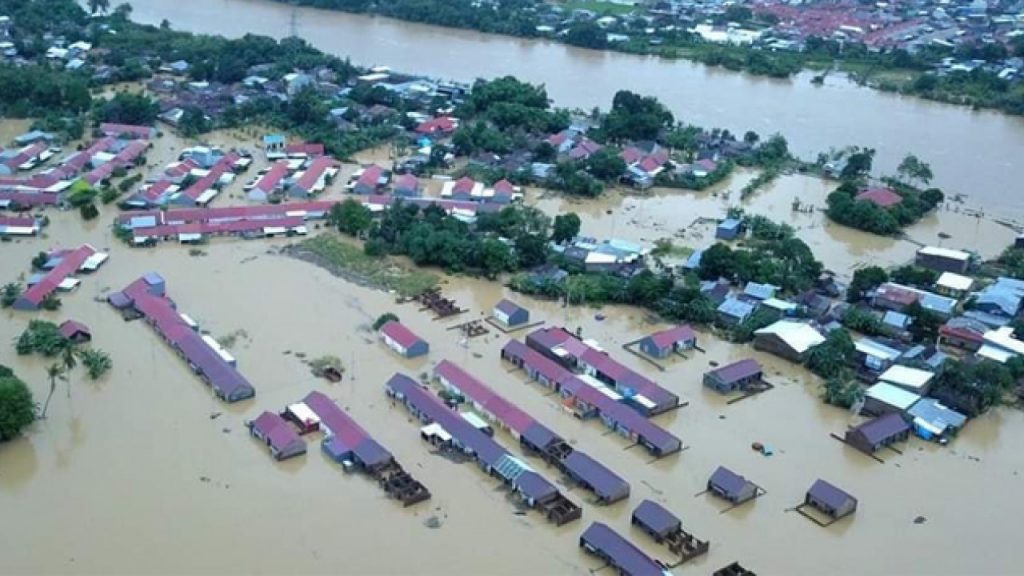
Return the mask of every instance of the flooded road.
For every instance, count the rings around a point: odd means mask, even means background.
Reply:
[[[297,33],[318,48],[365,65],[387,65],[402,71],[463,80],[509,74],[544,85],[559,106],[587,109],[609,106],[615,92],[623,88],[659,97],[681,121],[710,127],[719,126],[741,134],[752,129],[763,135],[779,132],[786,136],[794,153],[809,159],[828,149],[853,144],[876,148],[876,171],[890,174],[908,151],[931,163],[936,175],[935,184],[951,192],[962,193],[995,210],[1024,214],[1024,162],[1024,119],[925,101],[858,87],[832,75],[823,87],[811,85],[809,73],[787,80],[754,77],[687,62],[579,49],[549,42],[503,37],[309,8],[294,8],[267,0],[134,0],[132,18],[153,25],[167,19],[175,29],[237,37],[251,32],[280,38],[290,33],[293,13]]]
[[[497,359],[506,337],[493,332],[461,346],[447,326],[483,315],[505,292],[498,284],[447,277],[443,289],[471,311],[455,320],[435,321],[412,305],[395,305],[391,295],[351,285],[314,266],[270,253],[287,241],[214,241],[198,257],[175,245],[132,251],[115,242],[106,226],[113,214],[109,209],[95,223],[84,227],[76,214],[53,213],[47,238],[3,244],[0,253],[5,282],[22,272],[39,249],[88,242],[113,249],[109,263],[64,300],[60,313],[0,313],[0,362],[11,365],[41,400],[46,392],[45,361],[15,356],[10,344],[31,318],[78,319],[92,328],[94,345],[111,352],[115,369],[99,383],[88,382],[80,368],[72,375],[70,400],[61,383],[46,420],[36,423],[23,439],[0,446],[0,507],[6,520],[0,540],[1,572],[60,574],[523,574],[586,574],[601,563],[578,552],[577,537],[590,521],[603,520],[661,560],[670,561],[669,553],[629,526],[629,511],[644,498],[656,499],[680,516],[686,529],[712,542],[709,554],[674,571],[678,574],[705,574],[736,560],[761,574],[1007,574],[1019,569],[1016,548],[1019,507],[1005,505],[1020,485],[1024,459],[1018,440],[1024,432],[1024,412],[1001,408],[975,421],[946,449],[912,439],[904,456],[887,455],[884,466],[829,439],[828,432],[842,432],[850,416],[820,403],[815,379],[782,361],[702,335],[706,353],[672,362],[663,373],[618,347],[663,325],[648,323],[644,311],[623,307],[605,307],[606,321],[597,321],[593,311],[515,297],[548,323],[581,329],[626,363],[679,394],[690,406],[656,418],[690,448],[655,464],[594,422],[581,423],[562,412],[556,402]],[[469,463],[460,465],[430,454],[404,409],[389,406],[382,385],[396,369],[416,377],[444,357],[453,360],[632,483],[631,499],[607,508],[590,505],[588,492],[572,488],[568,496],[584,506],[583,521],[555,529],[533,513],[519,517],[494,482]],[[402,510],[362,474],[347,475],[320,453],[313,438],[307,455],[279,465],[247,435],[242,421],[301,398],[311,389],[322,390],[346,409],[434,494],[430,502]],[[216,401],[147,325],[125,321],[95,298],[151,270],[161,271],[178,306],[216,336],[246,331],[232,349],[241,370],[258,389],[256,399],[229,407]],[[775,390],[730,406],[701,386],[701,375],[711,364],[751,356],[763,361]],[[853,518],[824,530],[786,509],[799,503],[807,487],[820,475],[859,497],[862,506]],[[768,489],[766,497],[723,515],[723,502],[695,496],[718,464],[728,466]],[[366,327],[385,311],[392,311],[432,345],[427,359],[401,362],[374,339]],[[298,355],[336,354],[348,367],[344,380],[334,385],[312,377]],[[754,440],[770,444],[777,452],[769,459],[749,449]],[[559,480],[540,460],[528,459],[545,477]],[[424,526],[430,516],[441,521],[438,530]],[[518,454],[507,434],[498,440]]]

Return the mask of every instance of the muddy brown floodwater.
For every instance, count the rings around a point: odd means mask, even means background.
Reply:
[[[0,446],[0,574],[587,574],[601,564],[577,549],[578,534],[594,519],[606,522],[659,559],[670,561],[669,553],[629,526],[629,512],[644,497],[659,501],[682,517],[686,529],[712,542],[709,554],[673,571],[677,574],[706,574],[735,560],[762,574],[1009,574],[1020,570],[1016,547],[1020,508],[1014,504],[1024,468],[1024,413],[1005,407],[977,419],[946,449],[913,438],[904,454],[879,464],[829,438],[852,421],[848,413],[822,404],[816,378],[784,361],[703,334],[704,353],[672,362],[662,373],[619,347],[662,326],[634,307],[604,307],[602,322],[591,308],[568,308],[507,293],[499,284],[446,276],[443,289],[471,312],[440,322],[382,292],[356,286],[313,266],[274,253],[289,241],[216,241],[202,248],[202,257],[172,243],[148,250],[131,250],[113,239],[109,226],[116,209],[104,205],[100,218],[83,224],[76,213],[49,212],[52,223],[42,238],[0,244],[0,284],[27,273],[30,258],[39,250],[88,242],[113,254],[105,267],[68,296],[58,313],[0,313],[0,363],[12,366],[41,400],[46,394],[45,360],[15,356],[11,343],[32,318],[80,320],[92,328],[95,345],[112,353],[115,369],[99,382],[88,381],[80,368],[57,390],[47,419],[34,424],[23,438]],[[556,529],[533,513],[517,516],[502,490],[474,466],[431,455],[405,410],[389,406],[382,385],[395,370],[418,376],[444,358],[453,360],[631,482],[631,499],[608,507],[591,506],[588,492],[569,488],[568,496],[584,506],[583,521]],[[682,439],[688,450],[655,463],[595,422],[579,422],[561,411],[559,404],[498,359],[507,337],[494,332],[461,345],[448,326],[485,315],[502,295],[524,302],[535,317],[597,339],[619,359],[679,394],[690,406],[655,419]],[[864,262],[897,263],[912,258],[914,243],[878,238],[827,223],[820,213],[791,213],[792,198],[821,207],[829,187],[814,179],[788,175],[740,204],[737,191],[752,175],[743,171],[713,191],[697,192],[656,190],[644,197],[612,193],[600,200],[578,204],[530,190],[530,200],[549,213],[572,208],[582,214],[585,232],[650,241],[671,236],[681,245],[700,247],[711,240],[708,230],[689,225],[699,217],[718,217],[733,203],[794,225],[828,267],[847,272]],[[364,476],[345,474],[310,442],[308,455],[278,464],[247,434],[243,423],[265,409],[277,410],[316,388],[335,399],[433,493],[431,501],[403,510]],[[229,406],[220,403],[146,325],[125,322],[99,299],[152,269],[162,273],[178,306],[216,337],[245,330],[231,351],[258,391],[256,399]],[[950,205],[908,231],[914,240],[934,242],[939,231],[952,235],[946,245],[967,246],[991,254],[1013,237],[1009,230]],[[765,365],[775,390],[730,406],[701,386],[701,375],[710,365],[753,356]],[[856,516],[824,530],[789,511],[818,476],[832,481],[861,499]],[[721,502],[696,496],[717,465],[726,465],[767,489],[767,496],[723,515]],[[402,361],[377,342],[367,327],[385,311],[392,311],[432,345],[427,359]],[[314,379],[300,357],[339,356],[348,368],[342,383]],[[152,167],[174,158],[187,143],[167,134],[146,157]],[[252,147],[253,133],[212,134],[214,144]],[[239,203],[242,178],[214,201],[216,206]],[[767,458],[749,449],[755,440],[773,446],[776,455]],[[383,160],[385,149],[360,155],[362,161]],[[553,470],[530,458],[544,476],[559,481]],[[510,437],[499,432],[499,442],[518,453]],[[328,196],[339,197],[342,177]]]

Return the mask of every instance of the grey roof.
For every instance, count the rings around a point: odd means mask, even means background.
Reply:
[[[616,474],[589,456],[579,451],[574,451],[562,461],[567,470],[580,479],[590,485],[598,496],[611,500],[617,499],[627,496],[630,490],[629,484]]]
[[[552,443],[563,439],[551,430],[540,423],[535,422],[524,430],[521,436],[540,449],[544,449]]]
[[[927,292],[922,292],[919,302],[922,308],[932,311],[945,316],[951,315],[955,310],[957,303],[956,299],[946,297]]]
[[[964,425],[967,419],[966,416],[952,409],[947,407],[937,400],[930,398],[925,398],[914,404],[907,412],[911,417],[920,418],[933,426],[940,428],[952,427],[958,429]]]
[[[748,282],[744,288],[744,294],[760,300],[765,300],[773,297],[778,289],[776,286],[769,284],[764,284],[753,282]]]
[[[665,571],[659,564],[627,540],[603,523],[593,522],[580,537],[581,541],[596,549],[609,558],[612,563],[624,574],[631,576],[662,576]]]
[[[727,298],[717,309],[717,311],[732,317],[740,319],[744,319],[748,316],[753,313],[755,307],[751,304],[734,298]]]
[[[717,487],[729,495],[738,495],[744,488],[748,482],[744,477],[733,472],[723,466],[719,466],[714,472],[709,479],[709,483]]]
[[[861,424],[854,428],[855,431],[859,431],[869,443],[876,444],[910,430],[910,427],[899,413],[889,413]]]
[[[910,318],[905,314],[889,310],[885,313],[882,319],[883,324],[900,329],[904,329],[910,322]]]
[[[681,526],[681,522],[678,518],[665,508],[659,504],[653,501],[645,499],[637,506],[632,515],[635,518],[645,526],[657,533],[662,534],[673,531]]]
[[[524,495],[537,501],[543,501],[557,494],[557,489],[545,479],[533,471],[527,470],[518,476],[515,481],[518,488]]]
[[[817,479],[808,491],[807,495],[825,504],[831,508],[837,510],[849,501],[856,503],[856,498],[837,487],[821,479]]]

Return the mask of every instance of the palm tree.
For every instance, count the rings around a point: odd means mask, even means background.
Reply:
[[[89,6],[91,14],[95,14],[99,12],[106,13],[109,9],[110,4],[109,0],[89,0]]]
[[[47,376],[50,382],[50,389],[44,404],[40,417],[42,419],[46,418],[47,409],[56,387],[56,383],[58,379],[65,379],[65,369],[63,365],[59,363],[53,363],[47,369]]]
[[[73,343],[69,340],[65,340],[60,351],[60,362],[66,374],[65,380],[68,384],[67,389],[67,396],[70,400],[70,373],[77,365],[77,357],[78,353]]]

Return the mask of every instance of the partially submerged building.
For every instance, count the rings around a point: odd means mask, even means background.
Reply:
[[[91,332],[87,326],[75,320],[67,320],[59,325],[58,330],[61,336],[75,344],[79,344],[88,342],[92,339]]]
[[[743,359],[705,373],[703,379],[704,385],[715,390],[720,393],[725,394],[746,389],[752,384],[762,381],[763,371],[761,365],[754,359]]]
[[[673,353],[693,349],[696,345],[696,332],[688,325],[682,325],[653,333],[641,340],[639,344],[640,350],[652,357],[662,359],[666,358]]]
[[[643,446],[648,452],[658,458],[681,450],[681,441],[669,432],[644,418],[634,410],[626,406],[613,391],[591,378],[587,381],[575,375],[563,366],[517,340],[510,340],[501,351],[502,358],[523,369],[529,377],[547,388],[559,393],[563,406],[581,419],[598,417],[604,425],[624,437]]]
[[[112,293],[108,298],[108,304],[123,312],[130,310],[142,317],[175,352],[186,361],[192,371],[211,387],[216,396],[227,402],[234,402],[250,398],[256,394],[254,388],[232,363],[211,347],[193,327],[183,314],[177,311],[175,303],[165,296],[165,283],[161,275],[151,272],[133,282],[121,292]]]
[[[581,518],[581,508],[567,498],[552,484],[523,462],[509,453],[492,438],[478,430],[414,380],[402,374],[394,374],[386,384],[386,392],[388,396],[403,404],[407,410],[425,424],[435,424],[450,438],[448,448],[473,457],[484,472],[498,478],[514,492],[528,506],[539,510],[553,523],[560,525]]]
[[[867,389],[865,395],[864,412],[875,415],[882,415],[893,412],[902,414],[921,398],[920,396],[896,386],[883,382],[879,382]]]
[[[644,500],[633,511],[631,517],[631,524],[639,528],[660,544],[664,544],[674,553],[680,555],[682,563],[707,552],[710,542],[699,540],[683,529],[680,519],[659,504],[651,500]]]
[[[942,442],[954,435],[963,427],[967,420],[966,416],[946,406],[936,399],[930,398],[924,398],[917,402],[907,411],[907,415],[911,420],[915,434],[926,440],[936,440]]]
[[[448,390],[464,396],[485,419],[501,425],[526,449],[541,456],[576,482],[594,492],[600,502],[611,503],[628,497],[631,488],[626,481],[589,456],[575,449],[563,438],[520,409],[479,380],[450,361],[444,359],[434,368],[434,375],[438,382]]]
[[[930,371],[914,368],[897,364],[891,366],[879,376],[878,381],[888,383],[918,395],[923,396],[927,394],[930,384],[934,377],[934,373]]]
[[[964,251],[932,246],[927,246],[919,249],[916,254],[915,263],[919,266],[939,272],[951,272],[959,274],[963,274],[967,272],[972,258],[971,254]]]
[[[13,304],[13,308],[19,310],[38,310],[45,299],[59,289],[73,289],[79,281],[69,277],[76,272],[82,271],[87,272],[95,270],[107,260],[107,254],[98,251],[86,243],[77,249],[51,252],[46,268],[48,272],[31,285]]]
[[[670,576],[670,573],[665,566],[650,557],[605,524],[598,522],[594,522],[581,535],[579,539],[579,545],[589,553],[602,559],[624,576]]]
[[[818,478],[805,495],[804,504],[812,507],[834,520],[838,520],[855,512],[858,505],[857,499],[839,488]]]
[[[529,334],[525,340],[528,346],[567,368],[572,369],[594,378],[615,390],[626,404],[646,416],[652,416],[679,406],[679,397],[642,375],[611,358],[606,352],[597,347],[595,342],[582,340],[562,328],[543,328]]]
[[[526,325],[529,321],[530,317],[529,310],[507,299],[502,299],[493,308],[492,315],[500,324],[506,328],[513,328]]]
[[[754,498],[758,495],[758,487],[752,482],[723,466],[719,466],[708,479],[707,488],[709,492],[734,504],[740,504]]]
[[[844,439],[846,443],[868,454],[875,452],[882,448],[907,439],[910,434],[910,427],[900,413],[890,412],[851,428],[846,431]]]
[[[380,338],[387,346],[405,358],[413,358],[427,354],[429,351],[429,344],[398,321],[393,320],[384,324],[379,330]]]
[[[825,339],[818,330],[806,323],[788,320],[780,320],[764,328],[759,329],[754,332],[754,348],[768,352],[794,362],[802,362],[810,349],[819,344],[823,343]]]
[[[277,460],[282,460],[306,453],[306,444],[290,424],[277,414],[265,410],[260,416],[246,423],[251,435],[267,445],[272,456]]]

